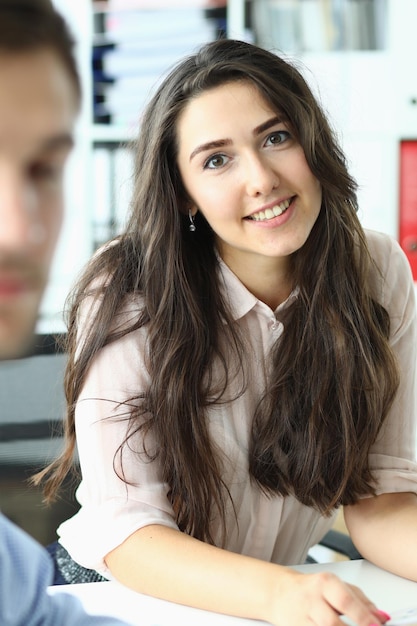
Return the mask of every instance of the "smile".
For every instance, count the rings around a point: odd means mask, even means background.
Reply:
[[[278,204],[264,211],[260,211],[257,213],[255,213],[247,218],[252,220],[259,221],[264,221],[272,219],[284,213],[288,208],[293,198],[289,198]]]

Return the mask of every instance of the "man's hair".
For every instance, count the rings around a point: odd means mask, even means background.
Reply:
[[[46,48],[55,52],[67,69],[76,89],[78,98],[81,98],[81,84],[74,56],[74,40],[64,19],[56,10],[50,0],[0,0],[0,52],[19,53],[30,52]]]

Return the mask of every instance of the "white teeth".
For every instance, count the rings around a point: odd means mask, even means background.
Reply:
[[[288,207],[290,205],[291,199],[287,199],[278,205],[273,206],[271,209],[266,209],[265,211],[261,211],[252,215],[251,219],[258,221],[262,221],[271,219],[282,214]]]

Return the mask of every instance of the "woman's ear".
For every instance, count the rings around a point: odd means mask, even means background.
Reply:
[[[184,206],[184,213],[188,215],[189,217],[190,215],[193,217],[197,214],[198,210],[198,208],[195,204],[193,200],[187,196],[184,199],[183,208]]]

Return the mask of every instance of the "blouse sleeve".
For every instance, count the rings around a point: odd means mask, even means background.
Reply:
[[[110,576],[103,558],[139,528],[152,524],[158,524],[176,528],[172,508],[167,497],[168,486],[161,480],[158,461],[150,462],[144,451],[142,438],[137,435],[131,438],[120,454],[119,448],[127,433],[128,400],[148,387],[149,379],[145,364],[146,333],[143,328],[125,335],[122,339],[108,345],[102,349],[91,366],[77,404],[75,417],[78,452],[82,476],[82,480],[77,492],[77,498],[81,505],[79,512],[72,518],[63,523],[58,530],[60,541],[76,561],[84,566]],[[150,437],[146,437],[147,450],[151,452],[153,443]]]
[[[376,442],[371,448],[370,465],[376,480],[376,493],[413,492],[417,493],[416,436],[416,368],[417,328],[415,288],[408,260],[397,242],[389,237],[378,233],[368,233],[368,239],[372,255],[381,270],[381,275],[376,281],[380,286],[379,299],[390,315],[391,324],[390,343],[396,356],[400,371],[400,385],[394,401]]]

